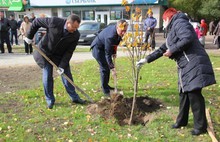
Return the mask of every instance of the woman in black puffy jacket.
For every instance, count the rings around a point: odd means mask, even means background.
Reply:
[[[173,8],[169,8],[164,12],[163,17],[164,23],[166,26],[166,28],[169,32],[167,36],[166,42],[157,50],[145,58],[136,63],[138,67],[142,66],[145,63],[149,63],[163,56],[169,57],[177,62],[178,70],[178,81],[180,102],[179,107],[179,113],[175,124],[171,127],[176,129],[188,125],[189,108],[191,104],[191,106],[194,118],[194,128],[191,132],[192,135],[199,135],[207,132],[207,123],[205,111],[205,102],[201,92],[202,92],[202,88],[216,83],[214,74],[212,66],[209,57],[204,49],[201,45],[194,30],[187,17],[184,13],[180,12]]]

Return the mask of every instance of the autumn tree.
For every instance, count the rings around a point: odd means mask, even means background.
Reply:
[[[132,119],[135,106],[136,98],[138,91],[138,86],[139,74],[140,68],[137,68],[136,66],[136,62],[145,57],[147,51],[150,50],[151,50],[150,44],[148,44],[144,43],[144,33],[142,17],[142,12],[141,8],[138,7],[133,4],[129,5],[127,1],[128,0],[122,0],[122,5],[125,6],[125,9],[128,15],[131,11],[131,17],[129,21],[129,26],[131,27],[131,31],[126,33],[123,38],[120,44],[121,46],[125,46],[127,50],[129,55],[129,59],[131,63],[132,69],[132,80],[134,90],[132,108],[129,123],[130,124],[132,123]],[[121,28],[123,28],[123,25],[121,25]]]

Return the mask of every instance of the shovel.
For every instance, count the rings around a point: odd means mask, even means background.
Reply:
[[[119,94],[123,95],[123,91],[118,92],[117,85],[117,76],[115,75],[113,76],[114,82],[114,92],[111,94]],[[117,57],[113,57],[113,63],[116,71],[116,67],[115,58]]]
[[[117,93],[117,76],[115,75],[113,76],[114,80],[114,93],[118,94]],[[115,71],[116,69],[115,58],[117,57],[113,57],[113,62],[115,67]]]
[[[72,85],[81,93],[92,103],[93,103],[93,100],[90,98],[92,97],[90,97],[80,88],[64,73],[63,72],[62,76],[69,81],[70,84]],[[59,70],[59,69],[55,63],[52,62],[54,61],[52,61],[48,58],[44,52],[43,52],[38,48],[34,45],[33,44],[34,49],[38,51],[52,66],[57,70]]]

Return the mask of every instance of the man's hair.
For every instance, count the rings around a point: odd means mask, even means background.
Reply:
[[[81,21],[81,20],[78,15],[74,14],[72,14],[68,16],[67,19],[69,21],[75,22],[76,20],[79,24]]]
[[[126,26],[128,26],[128,24],[126,20],[122,19],[117,22],[117,26],[120,26],[118,25],[126,23]]]

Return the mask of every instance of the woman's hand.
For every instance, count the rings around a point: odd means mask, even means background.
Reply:
[[[169,57],[173,54],[168,50],[166,50],[166,52],[162,55],[168,57]]]

